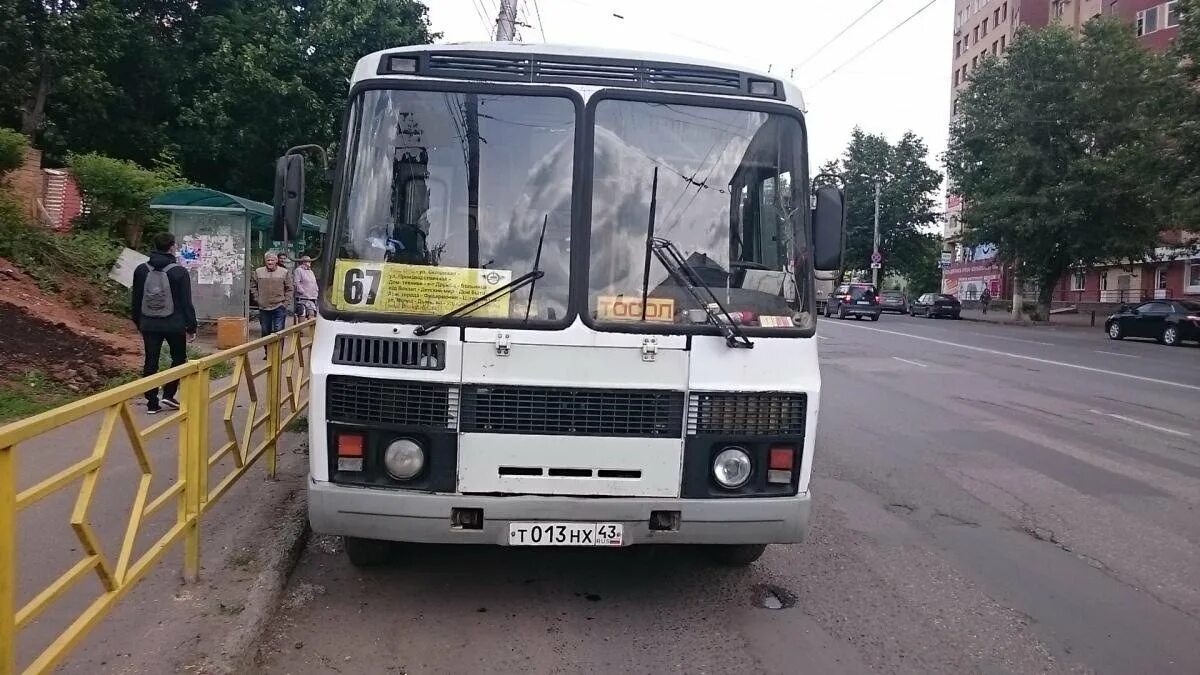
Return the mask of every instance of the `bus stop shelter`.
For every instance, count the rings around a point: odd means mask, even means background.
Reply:
[[[248,281],[250,273],[268,250],[282,250],[284,244],[272,240],[272,205],[202,187],[185,187],[160,194],[151,200],[151,208],[169,212],[169,231],[175,235],[179,262],[191,274],[193,301],[199,321],[209,321],[232,316],[249,317]],[[294,259],[306,251],[313,250],[326,228],[326,219],[304,213],[300,236],[288,245],[290,256]]]

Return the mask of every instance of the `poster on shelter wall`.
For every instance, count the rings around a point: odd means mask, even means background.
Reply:
[[[226,234],[205,234],[196,236],[197,248],[200,253],[198,262],[194,267],[197,273],[197,285],[217,285],[232,286],[234,278],[242,276],[245,265],[244,256],[237,249],[233,236]]]
[[[190,269],[198,268],[202,263],[204,248],[204,236],[191,235],[191,236],[184,237],[177,250],[177,258],[181,266]]]

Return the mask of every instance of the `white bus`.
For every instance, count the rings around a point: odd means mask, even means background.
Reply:
[[[808,529],[820,388],[812,274],[840,267],[844,202],[837,187],[812,188],[801,95],[793,85],[767,74],[675,57],[557,46],[486,43],[399,48],[364,56],[353,73],[336,165],[312,365],[309,514],[314,532],[341,535],[356,566],[382,562],[392,541],[527,546],[620,546],[650,544],[705,544],[726,563],[748,564],[769,544],[802,541]],[[278,214],[288,225],[302,209],[302,162],[280,161]]]

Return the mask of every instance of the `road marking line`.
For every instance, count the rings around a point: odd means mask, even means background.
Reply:
[[[979,336],[1022,343],[1033,344],[1044,346],[1055,346],[1055,344],[1050,342],[1038,341],[1018,338],[1014,338],[971,331],[967,331],[968,333]]]
[[[1129,379],[1170,386],[1189,390],[1200,391],[1200,386],[1181,383],[1086,366],[985,348],[895,331],[846,323],[840,323],[835,325],[885,334],[901,336],[967,350],[1068,368],[1084,371],[1121,377]]]
[[[929,367],[927,365],[919,362],[902,358],[893,356],[892,358],[898,361],[923,368]]]
[[[1138,359],[1141,358],[1140,356],[1109,351],[1099,350],[1092,350],[1096,353],[1100,354],[1120,356],[1122,357]]]
[[[1185,432],[1149,423],[1129,417],[1117,414],[1105,412],[1091,408],[1090,412],[1099,415],[1113,418],[1147,428],[1182,437],[1191,437],[1190,433]]]
[[[831,339],[825,336],[818,336],[816,337],[820,340],[828,340]]]

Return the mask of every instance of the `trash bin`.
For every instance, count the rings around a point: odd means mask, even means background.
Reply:
[[[244,344],[248,338],[248,326],[246,317],[219,317],[217,321],[217,349],[228,349]]]

